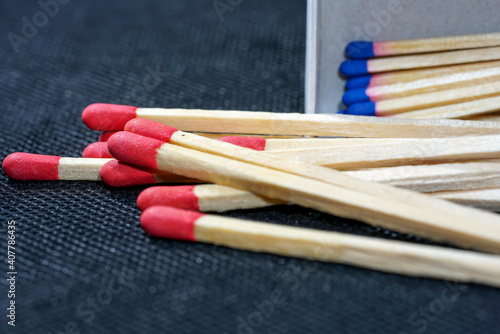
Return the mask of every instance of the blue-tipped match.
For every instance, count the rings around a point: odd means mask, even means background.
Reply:
[[[346,60],[341,64],[340,68],[340,72],[344,75],[349,77],[368,74],[367,61],[368,60]]]
[[[366,76],[361,76],[348,79],[346,83],[345,88],[347,90],[365,88],[370,84],[370,81],[372,77],[372,75],[364,75]]]
[[[347,110],[340,110],[335,113],[337,114],[347,114]]]
[[[345,92],[342,99],[344,104],[347,106],[357,103],[365,102],[369,102],[370,101],[370,97],[366,94],[366,90],[364,89],[356,89]]]
[[[371,58],[375,56],[373,49],[373,42],[361,41],[353,41],[346,46],[345,52],[348,57],[354,59],[362,59]]]
[[[376,116],[376,103],[372,102],[366,102],[362,103],[359,103],[351,105],[346,112],[350,115],[369,116]]]

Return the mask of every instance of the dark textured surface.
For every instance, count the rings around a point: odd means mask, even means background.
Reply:
[[[17,228],[17,320],[15,329],[6,325],[7,285],[3,278],[0,285],[0,333],[9,333],[389,333],[492,333],[500,328],[500,290],[478,285],[455,285],[441,281],[404,277],[346,266],[239,251],[210,245],[151,239],[139,227],[135,198],[142,188],[112,189],[101,184],[88,182],[21,182],[10,180],[1,172],[0,191],[2,275],[7,271],[6,257],[7,220],[15,220]],[[302,112],[303,106],[306,1],[243,1],[220,20],[211,1],[74,1],[60,6],[59,12],[15,53],[7,37],[9,31],[20,35],[24,16],[30,20],[41,8],[33,1],[4,1],[0,3],[0,158],[17,151],[78,157],[86,145],[96,140],[99,134],[86,129],[80,119],[81,109],[93,102],[127,103],[145,106]],[[421,241],[309,210],[285,206],[268,209],[232,212],[230,216],[403,240]],[[148,90],[140,89],[151,68],[161,72],[156,83],[146,78]],[[271,298],[279,303],[270,306]]]

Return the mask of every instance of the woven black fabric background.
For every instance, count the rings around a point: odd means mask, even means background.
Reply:
[[[442,281],[404,277],[346,266],[240,251],[209,245],[155,239],[147,236],[139,226],[135,198],[143,188],[112,189],[97,182],[18,182],[0,173],[1,248],[0,333],[326,333],[494,333],[500,329],[500,290],[483,286],[446,283]],[[211,0],[169,1],[118,1],[75,0],[59,5],[58,12],[15,50],[7,37],[10,32],[21,35],[25,19],[44,24],[37,1],[0,1],[0,159],[15,151],[78,157],[86,145],[97,140],[98,134],[87,129],[80,120],[81,110],[90,103],[103,102],[145,106],[218,109],[269,110],[277,112],[303,112],[306,1],[277,0],[273,1],[221,1],[233,4],[220,20]],[[230,212],[229,216],[416,242],[424,241],[301,208],[282,206],[268,209]],[[6,242],[7,220],[15,220],[17,228],[17,319],[15,329],[7,325]],[[152,70],[158,74],[157,86],[144,89],[143,81]]]

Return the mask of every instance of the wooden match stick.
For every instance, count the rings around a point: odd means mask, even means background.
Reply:
[[[343,96],[343,103],[348,106],[355,103],[366,102],[373,102],[404,97],[412,95],[422,94],[453,89],[492,83],[500,81],[500,66],[469,72],[452,74],[450,75],[432,78],[428,78],[405,83],[399,83],[374,87],[363,89],[355,89],[347,91]]]
[[[448,104],[452,104],[500,95],[500,81],[488,84],[484,84],[471,87],[465,87],[436,92],[415,95],[399,98],[374,102],[365,102],[353,104],[348,108],[347,113],[351,115],[378,116],[388,116],[397,114],[403,112],[439,106]]]
[[[400,83],[404,83],[450,75],[459,73],[463,73],[500,66],[500,61],[490,61],[486,62],[472,63],[467,64],[451,65],[438,67],[418,69],[407,70],[383,73],[372,74],[354,77],[348,79],[345,86],[347,90],[363,88],[364,89],[378,86],[395,84]]]
[[[101,180],[99,174],[103,165],[112,159],[101,159],[73,158],[16,152],[9,155],[3,160],[2,167],[5,173],[11,178],[19,180],[72,180],[95,181]]]
[[[123,130],[126,122],[137,117],[154,120],[186,131],[203,132],[217,132],[226,133],[230,130],[235,133],[244,134],[297,135],[322,136],[367,137],[443,137],[473,135],[500,134],[500,125],[491,123],[468,122],[460,120],[409,120],[403,119],[359,117],[346,115],[321,115],[255,112],[170,109],[154,109],[105,104],[93,104],[86,108],[81,116],[88,127],[95,130],[110,131]]]
[[[278,225],[210,215],[173,208],[156,206],[143,212],[140,219],[141,225],[147,232],[156,237],[209,243],[238,249],[331,262],[353,265],[376,270],[405,275],[445,279],[456,281],[480,283],[500,287],[500,257],[481,253],[381,239],[303,228]]]
[[[271,151],[267,153],[281,159],[296,160],[340,170],[351,170],[363,168],[388,167],[395,166],[453,162],[500,158],[500,136],[495,135],[489,136],[421,139],[417,141],[407,141],[399,142],[395,140],[391,143],[386,142],[362,146],[346,147],[326,147],[301,149],[286,151]]]
[[[292,139],[281,140],[277,139],[267,139],[255,137],[229,137],[220,138],[220,140],[244,147],[259,151],[266,150],[272,155],[282,158],[307,162],[312,164],[326,166],[341,170],[348,170],[365,168],[425,164],[498,158],[499,152],[496,144],[500,137],[494,136],[420,139],[422,138],[354,138]],[[470,146],[475,142],[478,146]]]
[[[443,52],[427,54],[388,57],[384,58],[378,58],[366,60],[348,60],[343,62],[340,67],[340,72],[348,77],[373,73],[385,72],[408,69],[432,67],[447,65],[470,63],[500,59],[500,47],[486,48]]]
[[[476,116],[497,111],[500,111],[500,96],[493,97],[475,100],[461,103],[442,106],[437,107],[406,112],[394,115],[394,117],[412,119],[443,119],[462,118]]]
[[[493,188],[491,189],[487,189],[469,190],[461,191],[441,192],[433,194],[433,195],[438,197],[444,199],[463,205],[471,206],[482,209],[487,210],[498,212],[500,211],[500,188]]]
[[[481,115],[472,116],[468,117],[463,117],[464,119],[474,121],[479,121],[484,122],[482,121],[493,122],[500,122],[500,113],[498,112],[492,112],[494,113],[490,113]]]
[[[108,142],[108,148],[113,155],[122,161],[205,181],[247,190],[262,196],[296,204],[340,216],[360,220],[378,226],[406,233],[410,233],[435,240],[443,240],[463,247],[474,248],[490,252],[500,252],[500,218],[487,212],[468,208],[406,190],[368,182],[348,176],[336,171],[280,159],[270,159],[267,165],[277,169],[258,166],[264,162],[248,163],[224,157],[166,143],[162,141],[125,132],[121,132],[112,136]],[[227,155],[239,151],[247,154],[235,158],[242,160],[261,154],[265,160],[267,153],[254,151],[219,141],[207,139],[219,145],[225,144],[228,150],[222,153]],[[294,168],[313,175],[309,178],[285,172]],[[282,169],[278,170],[280,161]],[[318,178],[325,180],[317,182]]]
[[[409,143],[420,140],[416,138],[324,138],[284,139],[278,139],[258,137],[234,136],[227,136],[219,138],[219,140],[240,146],[260,151],[289,151],[313,148],[327,148],[350,147],[370,145],[374,144],[379,145],[384,143],[405,142],[409,142]]]
[[[390,56],[409,54],[416,54],[433,52],[491,47],[500,45],[500,33],[490,33],[486,34],[481,34],[430,38],[405,40],[373,42],[365,41],[355,41],[348,44],[346,48],[346,55],[353,59],[363,59],[375,57]]]
[[[492,160],[492,161],[452,163],[429,165],[404,166],[368,169],[356,171],[346,171],[345,173],[351,176],[375,182],[387,184],[392,186],[404,188],[419,192],[430,193],[444,191],[452,191],[491,188],[500,188],[500,160]]]
[[[204,137],[212,139],[219,139],[223,137],[232,136],[238,137],[242,136],[247,137],[259,137],[269,139],[283,139],[281,140],[288,139],[309,139],[314,137],[307,136],[309,137],[299,136],[291,136],[279,135],[273,136],[275,135],[268,135],[246,134],[241,134],[219,133],[214,133],[196,132],[192,132],[195,134]]]

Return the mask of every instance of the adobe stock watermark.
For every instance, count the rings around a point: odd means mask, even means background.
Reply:
[[[146,73],[139,84],[136,85],[129,91],[124,95],[121,103],[130,104],[139,104],[147,98],[148,94],[158,87],[164,80],[168,76],[168,72],[162,72],[160,69],[161,64],[159,62],[154,68],[150,66],[146,66],[145,71]]]
[[[68,4],[71,0],[39,0],[37,3],[40,9],[39,11],[35,12],[31,18],[24,16],[21,19],[23,24],[19,35],[13,32],[8,32],[7,37],[12,47],[16,54],[20,52],[20,46],[27,43],[38,35],[40,29],[44,27],[49,23],[50,19],[55,17],[60,12],[60,5]]]
[[[430,302],[425,306],[420,306],[418,310],[411,314],[408,319],[408,324],[414,328],[410,331],[401,332],[400,334],[421,333],[425,332],[431,323],[437,320],[439,316],[445,312],[453,303],[457,302],[462,294],[468,290],[468,286],[464,284],[459,284],[455,282],[451,282],[445,281],[444,283],[445,287],[441,290],[441,294]]]
[[[359,41],[371,41],[383,31],[383,29],[387,28],[394,17],[401,13],[406,8],[411,4],[413,0],[388,0],[386,8],[377,11],[373,9],[369,12],[373,20],[366,23],[363,30],[359,27],[355,27],[354,30],[355,35],[354,40]],[[350,47],[350,53],[359,53],[361,48],[368,46],[364,43],[359,43],[357,47]]]
[[[224,20],[224,14],[228,11],[232,12],[233,10],[243,2],[243,0],[213,0],[213,5],[214,9],[222,23]]]

